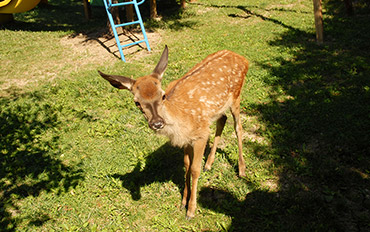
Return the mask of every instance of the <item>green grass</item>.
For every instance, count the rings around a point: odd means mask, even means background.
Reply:
[[[128,64],[118,60],[112,62],[91,60],[88,54],[76,53],[72,48],[61,44],[61,37],[81,33],[87,35],[104,27],[106,22],[105,12],[100,8],[93,8],[94,19],[89,22],[84,21],[82,1],[49,0],[49,7],[40,7],[25,13],[15,15],[16,23],[3,26],[0,31],[0,227],[5,231],[298,231],[366,231],[370,229],[370,87],[369,6],[363,1],[356,2],[355,16],[349,18],[342,13],[344,6],[325,2],[324,7],[325,42],[323,46],[316,45],[311,1],[240,1],[197,0],[182,12],[175,1],[160,1],[158,7],[162,21],[146,20],[146,28],[161,35],[160,43],[152,43],[153,51],[145,57],[127,56]],[[170,53],[169,64],[163,80],[164,85],[180,77],[210,53],[223,49],[229,49],[249,58],[250,67],[242,94],[243,125],[245,133],[244,154],[247,165],[247,178],[237,178],[237,146],[230,115],[211,171],[200,174],[198,208],[195,218],[190,221],[185,220],[185,211],[180,210],[181,195],[184,187],[184,175],[182,150],[170,146],[166,138],[155,136],[134,104],[130,92],[118,91],[97,75],[97,70],[137,77],[152,71],[165,45],[169,45]]]

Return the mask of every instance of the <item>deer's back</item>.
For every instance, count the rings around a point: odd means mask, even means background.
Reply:
[[[243,57],[233,52],[227,50],[223,50],[210,55],[192,69],[180,79],[175,81],[170,84],[166,92],[168,102],[179,107],[182,111],[191,115],[198,119],[205,118],[209,120],[213,119],[224,112],[237,97],[239,97],[240,93],[248,67],[248,61]]]

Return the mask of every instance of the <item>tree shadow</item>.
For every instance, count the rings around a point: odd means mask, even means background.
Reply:
[[[109,29],[107,25],[107,16],[104,7],[92,6],[92,13],[93,17],[88,22],[84,17],[83,3],[79,0],[74,0],[70,1],[64,0],[52,0],[46,5],[40,5],[30,11],[22,13],[16,14],[14,22],[3,25],[1,27],[10,30],[37,31],[60,31],[87,34],[85,35],[94,34],[90,32],[100,31],[104,28]],[[162,27],[164,25],[166,25],[173,30],[180,30],[185,27],[192,27],[196,25],[196,22],[189,22],[191,21],[182,22],[182,16],[183,11],[175,0],[166,0],[157,3],[158,14],[162,17],[160,20],[150,20],[149,15],[150,10],[149,5],[149,1],[145,1],[140,7],[140,10],[146,29],[151,30]],[[121,17],[123,21],[125,20]]]
[[[198,23],[197,21],[186,19],[186,15],[189,14],[186,10],[182,9],[177,1],[170,0],[164,1],[157,2],[157,4],[159,19],[155,19],[147,20],[145,26],[150,30],[154,30],[163,28],[170,29],[174,31],[180,31],[186,28],[191,28],[191,29],[195,28]],[[149,9],[145,10],[149,12]]]
[[[199,203],[203,206],[228,215],[233,219],[229,230],[244,231],[370,231],[370,225],[370,109],[370,34],[370,14],[351,17],[331,13],[336,11],[329,6],[324,17],[325,43],[322,47],[313,42],[314,34],[292,28],[284,22],[263,18],[287,29],[279,38],[269,44],[290,52],[290,58],[277,57],[275,61],[279,64],[272,66],[269,62],[256,64],[269,72],[264,81],[273,89],[270,93],[270,102],[266,104],[255,104],[250,107],[252,111],[266,127],[258,132],[271,141],[271,145],[262,148],[278,169],[279,182],[276,191],[253,190],[241,201],[227,190],[203,188],[200,193]],[[246,12],[252,12],[246,7],[237,7]]]
[[[4,25],[2,27],[9,30],[36,31],[51,31],[78,32],[84,33],[88,31],[91,31],[106,25],[107,19],[105,12],[103,8],[93,8],[92,12],[94,16],[92,20],[88,21],[84,18],[83,1],[75,0],[70,1],[68,0],[52,0],[46,5],[39,5],[35,8],[27,12],[15,14],[15,21]]]
[[[261,9],[259,6],[253,6],[247,5],[249,6],[241,5],[220,5],[212,4],[194,3],[190,3],[193,4],[200,5],[208,7],[219,8],[233,8],[238,9],[242,11],[247,14],[247,16],[243,15],[234,14],[230,14],[227,16],[234,18],[240,18],[247,19],[253,16],[257,17],[265,21],[269,21],[289,29],[294,30],[298,30],[283,22],[273,18],[264,16],[264,15],[257,13],[250,8]],[[278,9],[272,9],[266,10],[268,9],[264,9],[262,10],[269,11],[279,11],[296,12],[288,9],[276,8]]]
[[[66,1],[68,0],[51,0],[48,5],[40,5],[31,11],[15,14],[15,21],[1,26],[0,28],[15,31],[31,31],[35,32],[42,31],[58,31],[70,33],[71,37],[83,35],[87,41],[95,41],[110,53],[119,59],[118,48],[109,24],[106,12],[104,7],[92,6],[92,18],[88,21],[84,18],[83,2],[80,0]],[[160,28],[169,28],[177,31],[186,28],[192,28],[196,26],[197,22],[189,20],[183,20],[183,11],[177,1],[173,0],[166,0],[157,3],[158,14],[160,15],[160,19],[150,19],[149,12],[150,12],[149,1],[145,1],[140,7],[140,10],[149,39],[151,39],[149,34]],[[122,33],[118,28],[119,38],[122,44],[126,44],[142,40],[143,38],[139,25],[126,27]],[[145,48],[140,44],[124,48],[126,54],[133,54]],[[123,14],[125,8],[121,7],[119,11]],[[149,41],[150,44],[158,41]],[[124,22],[124,16],[120,19]]]
[[[58,146],[58,136],[49,132],[56,129],[59,123],[56,109],[49,104],[42,101],[43,96],[37,92],[26,94],[19,94],[13,93],[11,97],[7,98],[0,98],[0,206],[0,226],[3,231],[16,231],[19,222],[24,219],[19,219],[19,207],[20,201],[29,197],[36,197],[45,191],[47,192],[52,191],[58,194],[65,192],[74,187],[83,179],[83,174],[78,165],[67,165],[58,159],[60,152]],[[40,212],[34,212],[31,218],[27,218],[30,225],[35,225],[40,226],[51,218],[47,215],[45,215]]]
[[[200,189],[199,198],[198,202],[201,206],[232,217],[232,224],[226,229],[229,231],[342,231],[341,224],[331,225],[327,226],[326,221],[331,220],[330,215],[322,205],[326,204],[325,200],[320,198],[316,195],[311,193],[297,193],[298,195],[283,193],[278,193],[260,190],[256,190],[248,194],[244,200],[240,200],[228,191],[215,188],[208,187]],[[317,211],[324,211],[322,214],[323,217],[317,218]],[[303,200],[308,203],[302,204]]]
[[[154,152],[150,154],[146,157],[145,161],[139,161],[136,165],[132,172],[123,175],[119,174],[113,174],[112,177],[120,179],[122,182],[122,186],[130,191],[133,200],[141,200],[141,187],[148,185],[155,182],[166,182],[171,181],[182,191],[184,187],[184,175],[185,173],[183,167],[183,153],[182,149],[174,147],[169,143],[166,143]]]

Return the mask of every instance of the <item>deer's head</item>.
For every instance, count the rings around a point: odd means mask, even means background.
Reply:
[[[165,126],[166,122],[160,114],[160,110],[162,106],[165,99],[164,92],[161,87],[161,81],[168,62],[168,50],[167,46],[166,46],[158,63],[155,68],[151,74],[146,76],[140,77],[136,80],[127,77],[116,75],[109,75],[98,71],[101,76],[108,81],[113,86],[120,89],[126,89],[130,91],[134,96],[134,100],[137,107],[141,110],[148,122],[150,128],[156,131],[161,130]]]

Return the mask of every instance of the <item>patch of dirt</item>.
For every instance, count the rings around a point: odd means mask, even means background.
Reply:
[[[80,55],[88,53],[88,59],[84,59],[83,63],[96,63],[108,61],[116,61],[121,58],[119,52],[116,42],[115,37],[106,33],[102,31],[86,34],[76,34],[69,36],[67,36],[61,39],[61,44],[65,46],[71,47],[76,54]],[[138,60],[145,56],[148,56],[150,53],[147,49],[145,42],[143,42],[138,44],[123,48],[123,53],[127,61]],[[144,38],[140,29],[135,31],[123,31],[119,32],[119,38],[122,45],[131,43],[135,41],[143,40]],[[148,31],[146,33],[149,41],[149,45],[152,47],[161,42],[161,35],[157,32],[152,32]]]
[[[260,128],[260,123],[259,125],[257,117],[250,116],[244,115],[246,114],[241,114],[242,123],[244,121],[246,125],[243,129],[243,139],[247,139],[249,141],[260,144],[261,145],[268,145],[268,143],[265,139],[265,138],[258,134],[257,132]]]

